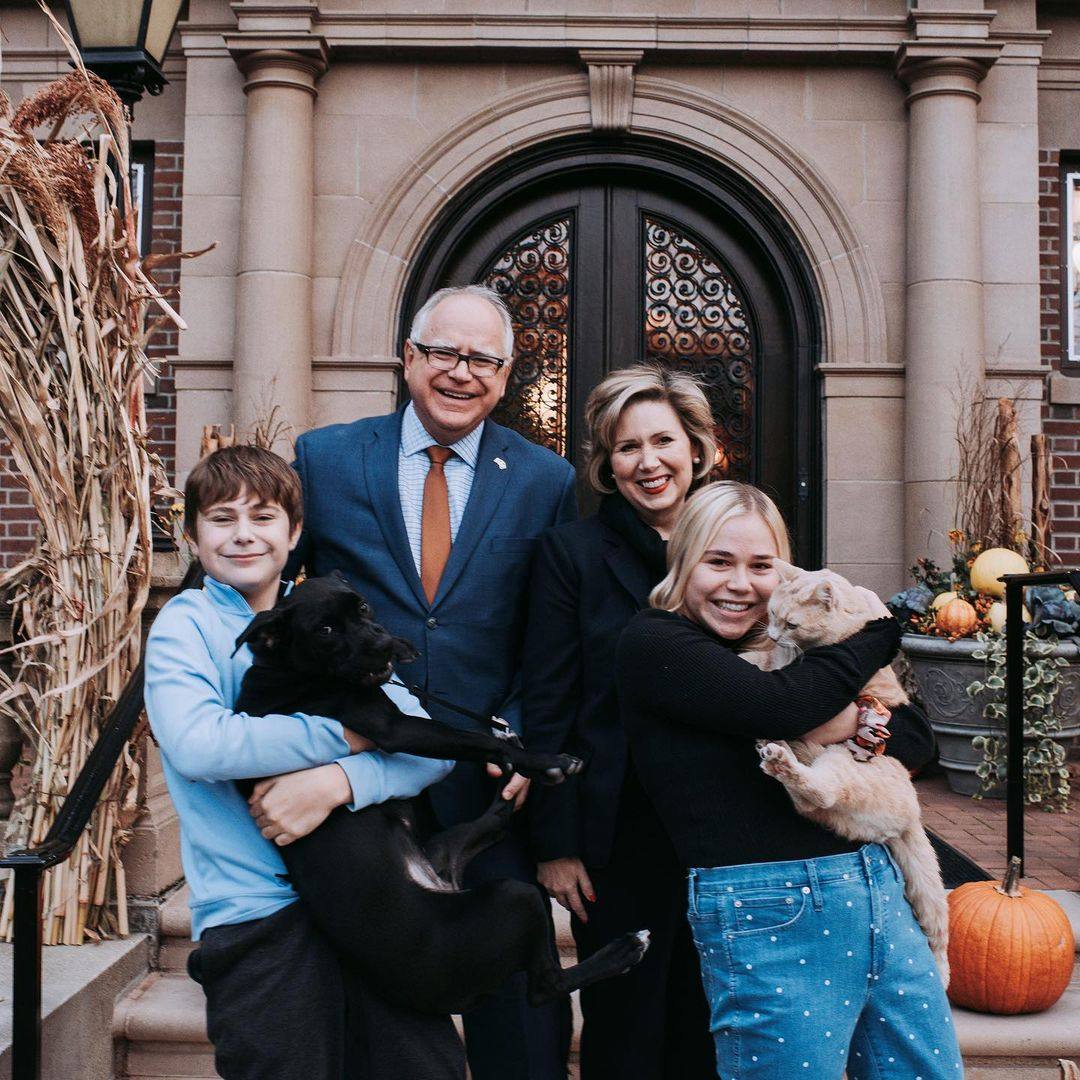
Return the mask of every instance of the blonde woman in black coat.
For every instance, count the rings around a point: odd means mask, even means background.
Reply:
[[[582,990],[581,1080],[702,1080],[716,1075],[706,1001],[687,923],[684,874],[633,769],[619,715],[614,680],[616,646],[622,631],[666,572],[666,542],[690,491],[708,479],[716,454],[711,411],[702,389],[691,376],[650,364],[613,371],[593,391],[586,404],[588,480],[603,497],[596,516],[549,530],[541,537],[533,573],[524,666],[523,707],[525,741],[530,748],[579,754],[589,763],[582,774],[557,787],[533,789],[526,807],[539,883],[568,911],[580,960],[622,933],[647,927],[653,936],[645,961],[627,975]]]

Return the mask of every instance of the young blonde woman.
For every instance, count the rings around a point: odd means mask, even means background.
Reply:
[[[797,665],[762,673],[736,654],[762,621],[777,578],[771,559],[790,556],[787,530],[776,507],[761,491],[723,481],[690,498],[669,543],[669,572],[649,597],[652,608],[634,617],[619,643],[617,677],[623,716],[638,774],[688,874],[688,913],[709,1000],[718,1074],[726,1080],[806,1076],[824,1080],[889,1080],[941,1080],[963,1074],[946,999],[929,946],[905,899],[902,876],[884,847],[847,842],[796,813],[784,787],[760,771],[754,740],[762,737],[840,742],[854,733],[854,707],[849,705],[870,675],[894,657],[900,628],[872,592],[866,596],[880,616],[844,643],[808,651]],[[889,751],[911,768],[925,763],[933,747],[924,717],[911,707],[894,710]]]
[[[602,499],[596,516],[551,530],[540,541],[530,593],[530,613],[525,651],[523,711],[526,744],[587,756],[586,772],[557,787],[533,789],[526,805],[540,884],[568,910],[580,960],[623,933],[647,927],[653,936],[645,960],[628,974],[583,990],[582,1080],[702,1080],[713,1075],[707,1006],[685,916],[685,883],[673,850],[630,765],[615,694],[614,655],[620,634],[666,571],[666,544],[690,490],[707,479],[715,456],[712,415],[704,393],[691,376],[644,364],[611,372],[593,391],[586,406],[588,479]]]

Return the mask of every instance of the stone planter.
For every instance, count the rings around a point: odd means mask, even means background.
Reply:
[[[904,634],[901,647],[911,666],[922,703],[928,715],[937,738],[940,762],[946,771],[950,789],[970,796],[978,791],[980,783],[975,771],[983,756],[970,745],[975,735],[1001,734],[1000,729],[990,727],[982,714],[986,700],[983,695],[973,698],[966,693],[966,687],[975,681],[985,679],[985,662],[971,658],[979,648],[979,643],[971,639],[952,642],[940,638]],[[1070,660],[1070,666],[1062,669],[1062,686],[1057,699],[1066,724],[1054,740],[1068,747],[1080,734],[1080,646],[1063,642],[1052,655]],[[987,797],[1004,798],[1005,788],[1003,783],[988,791]]]

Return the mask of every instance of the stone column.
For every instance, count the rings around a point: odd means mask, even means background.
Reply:
[[[905,566],[926,553],[947,566],[947,531],[953,527],[958,454],[955,441],[956,409],[960,400],[982,385],[984,361],[983,313],[977,125],[978,84],[990,65],[983,55],[945,55],[913,43],[900,49],[898,73],[909,88],[909,151],[908,164],[905,395]]]
[[[310,426],[312,335],[312,248],[314,205],[314,107],[316,81],[327,66],[321,55],[268,49],[244,54],[237,59],[244,76],[247,99],[242,177],[236,337],[233,379],[233,415],[240,431],[268,420],[275,405],[278,410],[273,419],[287,423],[298,433]]]

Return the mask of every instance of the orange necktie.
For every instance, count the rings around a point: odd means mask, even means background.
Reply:
[[[424,483],[422,517],[421,548],[421,582],[429,604],[433,602],[451,550],[451,533],[448,491],[444,466],[453,453],[451,449],[436,445],[428,447],[426,451],[431,463]]]

